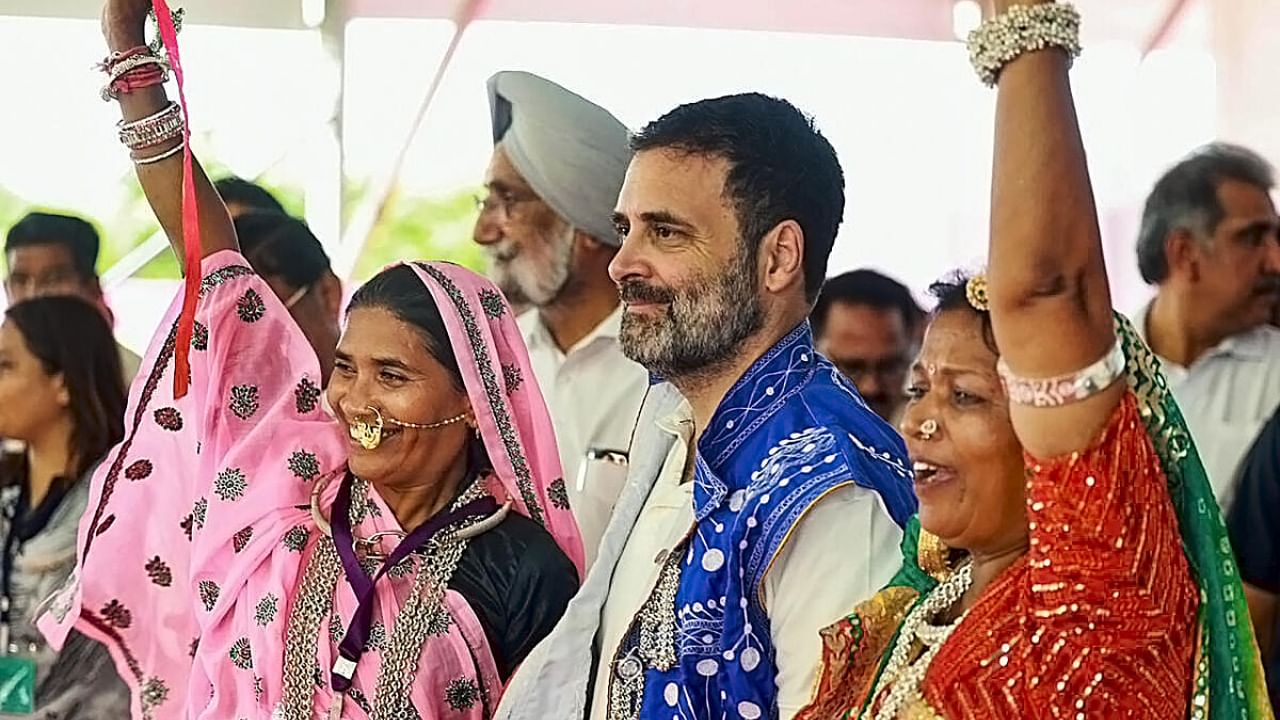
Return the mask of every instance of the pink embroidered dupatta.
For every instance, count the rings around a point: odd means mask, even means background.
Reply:
[[[78,568],[62,592],[52,598],[40,626],[56,647],[72,626],[106,644],[134,694],[134,718],[312,718],[329,707],[328,669],[337,641],[329,631],[311,635],[312,646],[286,666],[287,628],[320,605],[331,631],[351,616],[356,601],[345,581],[335,576],[328,592],[301,593],[313,560],[333,544],[317,530],[308,505],[314,482],[345,472],[346,432],[320,409],[319,365],[284,307],[237,253],[225,252],[206,258],[192,346],[190,391],[182,399],[173,399],[173,357],[180,298],[170,309],[131,392],[126,436],[93,478],[89,509],[80,527]],[[550,420],[532,374],[511,310],[490,283],[464,269],[442,264],[414,264],[444,317],[495,471],[489,482],[494,494],[546,528],[581,573],[583,547],[565,501]],[[455,591],[440,598],[448,619],[418,641],[407,697],[424,718],[487,718],[501,691],[493,658],[475,613]],[[378,674],[418,571],[415,565],[404,576],[379,583],[375,619],[384,633],[362,660],[342,716],[359,720],[373,715]],[[354,525],[358,536],[399,528],[376,492],[369,492]],[[308,709],[284,703],[287,687],[311,695]],[[339,483],[331,481],[320,499],[327,513]]]

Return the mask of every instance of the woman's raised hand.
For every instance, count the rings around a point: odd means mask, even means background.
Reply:
[[[101,13],[102,32],[111,50],[121,50],[143,44],[145,35],[145,28],[147,16],[152,7],[152,0],[106,0]]]

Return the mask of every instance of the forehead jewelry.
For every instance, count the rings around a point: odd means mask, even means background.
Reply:
[[[415,429],[435,429],[458,423],[471,417],[469,411],[438,422],[423,424],[406,422],[383,416],[379,409],[369,405],[366,409],[372,416],[372,420],[357,419],[349,425],[349,433],[351,438],[355,440],[366,450],[374,450],[379,446],[382,440],[384,427],[387,423],[400,427]]]
[[[938,424],[936,420],[932,418],[928,418],[922,423],[919,429],[920,436],[925,440],[931,440],[932,436],[938,431]]]

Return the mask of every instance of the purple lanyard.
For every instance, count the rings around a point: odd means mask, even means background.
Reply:
[[[413,552],[419,549],[440,531],[462,520],[491,515],[499,509],[496,500],[487,496],[473,501],[460,508],[436,515],[406,535],[371,578],[366,572],[357,557],[354,547],[355,541],[350,522],[351,491],[352,483],[348,475],[342,482],[334,502],[331,520],[332,536],[348,582],[354,591],[358,603],[350,625],[339,646],[339,656],[335,661],[331,674],[331,685],[335,692],[345,694],[351,687],[355,669],[365,649],[371,630],[375,586],[378,580]]]

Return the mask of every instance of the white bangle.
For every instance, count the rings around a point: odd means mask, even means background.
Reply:
[[[1128,362],[1121,342],[1119,337],[1105,356],[1082,370],[1053,378],[1039,379],[1025,378],[1014,375],[1002,359],[996,365],[1011,404],[1042,408],[1057,407],[1082,401],[1109,388],[1125,371]]]
[[[131,154],[131,158],[135,165],[143,166],[157,163],[179,154],[185,149],[186,145],[185,139],[172,148],[156,155],[152,156],[139,157],[135,154]]]
[[[985,22],[970,34],[967,42],[971,63],[983,84],[994,87],[1001,72],[1007,64],[1024,54],[1055,47],[1066,52],[1069,63],[1081,54],[1080,31],[1080,14],[1074,5],[1052,2],[1037,5],[1014,5],[1002,14]]]

